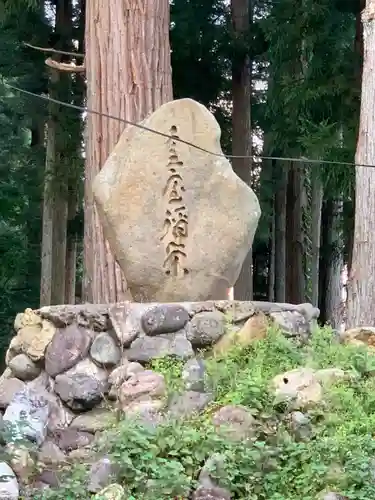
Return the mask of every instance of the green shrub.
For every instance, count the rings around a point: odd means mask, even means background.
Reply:
[[[221,473],[218,482],[231,490],[233,498],[249,500],[316,500],[323,491],[337,491],[353,500],[369,500],[375,497],[375,441],[373,437],[375,430],[375,377],[371,376],[375,358],[364,349],[338,344],[329,328],[316,331],[309,345],[299,348],[275,331],[271,331],[267,338],[245,349],[234,348],[224,357],[206,359],[207,371],[215,398],[213,404],[201,415],[179,422],[170,421],[155,428],[144,428],[139,423],[125,420],[106,434],[102,451],[108,454],[119,466],[119,481],[126,489],[129,500],[159,500],[175,498],[187,499],[190,491],[196,486],[199,472],[206,460],[214,453],[219,453],[225,465],[225,475]],[[308,441],[297,441],[290,431],[284,413],[275,408],[273,398],[268,389],[273,376],[306,364],[315,368],[342,368],[349,372],[351,377],[333,385],[324,396],[324,401],[309,412],[314,436]],[[218,436],[211,423],[211,414],[216,408],[226,404],[246,405],[258,420],[257,432],[251,444],[229,442]],[[50,492],[45,497],[51,500],[88,498],[82,495],[84,472],[81,467],[73,472],[60,491]],[[168,358],[152,362],[152,368],[164,375],[172,391],[180,389],[182,364]]]

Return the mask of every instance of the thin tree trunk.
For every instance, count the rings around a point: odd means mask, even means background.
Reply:
[[[356,167],[355,233],[351,273],[348,284],[348,298],[347,327],[371,325],[375,324],[375,182],[375,168]],[[365,9],[362,14],[364,30],[364,53],[360,121],[360,127],[356,155],[356,164],[375,164],[375,74],[373,69],[375,65],[375,0],[367,0]]]
[[[301,166],[292,162],[289,172],[287,194],[286,229],[286,301],[295,304],[303,303],[305,298],[305,287],[304,272],[303,249],[302,208],[303,172]]]
[[[251,186],[252,157],[251,102],[251,60],[249,54],[245,53],[242,57],[236,52],[232,61],[232,95],[233,99],[232,120],[233,129],[232,132],[232,154],[235,156],[246,156],[246,158],[233,158],[233,168],[237,175],[247,184]],[[245,37],[249,36],[251,17],[251,2],[248,0],[231,0],[232,23],[234,36],[245,45]],[[241,270],[240,274],[234,287],[234,298],[237,300],[252,300],[253,296],[253,272],[252,268],[253,264],[252,251],[250,248]]]
[[[326,303],[325,307],[326,313],[326,321],[335,329],[339,330],[343,321],[342,275],[343,265],[342,242],[342,233],[341,224],[343,205],[342,200],[336,200],[331,202],[332,206],[331,219],[328,224],[331,229],[328,233],[327,241],[331,252],[331,256],[327,270],[327,284]]]
[[[75,304],[76,288],[76,271],[77,249],[77,234],[70,234],[67,239],[66,254],[65,290],[65,304]],[[73,192],[69,193],[68,206],[68,220],[71,221],[76,216],[77,206],[77,195]]]
[[[271,303],[275,301],[275,261],[276,257],[275,246],[275,222],[276,216],[274,208],[275,204],[273,202],[273,210],[271,224],[270,236],[269,245],[270,249],[269,254],[269,259],[268,282],[268,299]]]
[[[68,176],[66,157],[70,152],[68,143],[70,139],[69,134],[69,121],[64,118],[69,115],[70,110],[59,108],[56,118],[56,147],[53,195],[53,232],[52,267],[51,304],[61,304],[65,302],[65,288],[66,266],[67,242],[68,202]],[[58,48],[68,50],[72,48],[72,0],[61,0],[57,3],[55,32],[58,40]],[[71,98],[71,83],[72,75],[64,73],[57,72],[54,91],[60,99],[65,100]],[[62,56],[57,56],[58,60],[63,60]]]
[[[71,224],[76,221],[78,207],[81,202],[81,183],[79,167],[76,165],[77,171],[69,180],[68,193],[68,212],[66,260],[65,289],[65,303],[72,304],[76,303],[77,272],[78,240],[84,236],[78,230],[75,225],[72,231]],[[78,46],[78,52],[83,53],[84,49],[85,17],[85,0],[80,0],[79,11],[79,18],[77,34]],[[84,81],[79,75],[75,75],[73,83],[73,103],[82,107],[84,103],[85,90],[86,90]],[[76,126],[77,133],[71,138],[72,150],[73,154],[80,158],[82,154],[83,128],[82,124],[78,122]]]
[[[342,290],[341,275],[343,267],[343,257],[342,248],[343,244],[342,223],[342,218],[343,204],[341,200],[334,200],[330,199],[324,202],[322,210],[321,244],[320,267],[320,271],[319,275],[320,281],[319,307],[320,311],[320,320],[322,324],[329,324],[336,329],[340,329],[343,319]]]
[[[312,173],[311,184],[311,196],[312,200],[311,213],[311,241],[312,245],[311,268],[312,291],[311,298],[312,304],[316,307],[318,306],[319,296],[319,272],[320,250],[321,226],[321,220],[323,196],[323,186],[318,172],[314,170]]]
[[[288,166],[286,163],[282,163],[280,167],[280,175],[281,177],[275,195],[275,301],[281,303],[285,302],[286,298],[286,231],[287,209],[287,195],[288,173]]]
[[[53,187],[52,185],[55,159],[55,126],[56,120],[54,116],[56,113],[56,106],[52,101],[49,105],[49,118],[47,122],[47,128],[46,157],[44,183],[43,206],[42,246],[41,244],[41,273],[40,296],[40,306],[42,307],[51,304],[52,268],[52,254],[53,232]],[[56,77],[56,72],[53,72],[51,77]]]
[[[90,0],[86,6],[86,49],[87,105],[91,109],[136,122],[140,121],[164,103],[172,99],[172,91],[169,36],[169,0],[142,0],[130,3],[123,0]],[[126,280],[116,262],[105,239],[94,202],[92,190],[92,182],[114,147],[126,125],[118,120],[104,118],[90,113],[87,118],[87,127],[85,181],[84,285],[83,300],[96,303],[103,302],[107,303],[119,301],[127,297],[127,289]]]

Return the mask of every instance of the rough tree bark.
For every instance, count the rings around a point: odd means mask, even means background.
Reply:
[[[232,95],[233,99],[232,122],[232,155],[237,156],[245,156],[249,158],[234,158],[232,163],[234,171],[246,184],[251,185],[252,151],[251,108],[251,60],[246,47],[246,41],[249,37],[251,18],[251,0],[231,0],[232,23],[234,38],[238,44],[238,49],[234,54],[232,62]],[[253,262],[251,248],[243,264],[240,275],[234,287],[234,299],[239,300],[253,300],[253,277],[252,266]]]
[[[45,166],[44,187],[43,200],[43,215],[41,257],[41,273],[40,296],[40,306],[42,307],[51,304],[52,266],[52,254],[53,232],[53,195],[52,184],[55,156],[55,121],[53,117],[56,112],[56,105],[50,102],[49,107],[49,117],[47,123],[46,157]],[[56,76],[55,70],[52,70],[52,76]]]
[[[275,298],[276,302],[285,302],[286,298],[286,223],[287,219],[286,215],[287,211],[287,195],[288,173],[288,165],[284,162],[279,165],[280,169],[280,177],[275,195]]]
[[[348,296],[347,327],[371,325],[375,325],[375,187],[375,168],[356,167],[355,231],[351,271],[348,282]],[[367,0],[365,9],[362,14],[364,46],[360,124],[356,155],[356,163],[374,165],[375,161],[375,74],[374,70],[375,62],[375,0]]]
[[[303,170],[301,165],[291,162],[288,178],[286,220],[286,301],[292,303],[297,304],[305,302],[304,262],[303,259],[303,240],[302,217]]]
[[[82,204],[81,185],[81,180],[76,172],[69,178],[68,195],[68,215],[66,257],[65,290],[65,304],[74,304],[76,301],[76,289],[77,285],[76,278],[77,270],[78,240],[82,234],[75,227],[73,231],[68,231],[76,219],[78,207]],[[73,80],[73,103],[83,107],[86,90],[84,79],[81,75],[77,74],[71,76]],[[78,48],[79,53],[84,53],[85,15],[85,0],[80,0],[79,9],[79,19],[77,32]],[[77,158],[81,156],[82,144],[82,135],[83,127],[81,122],[75,121],[75,136],[71,138],[71,144],[76,153]]]
[[[343,320],[342,293],[341,274],[343,267],[343,257],[342,248],[343,244],[342,221],[343,201],[329,199],[323,203],[322,214],[321,237],[320,271],[319,276],[320,285],[319,302],[320,315],[319,319],[322,324],[329,324],[336,329],[340,328]]]
[[[321,238],[321,221],[323,197],[323,187],[317,167],[313,167],[311,174],[311,242],[312,246],[311,265],[311,280],[312,286],[311,301],[314,306],[318,308],[319,294],[319,270]]]
[[[47,139],[44,196],[43,217],[43,223],[40,302],[41,306],[52,304],[60,304],[65,302],[65,284],[68,206],[66,161],[65,163],[68,132],[64,115],[66,111],[54,103],[49,103],[49,117],[47,127]],[[55,34],[57,47],[63,49],[72,45],[72,0],[62,0],[57,3],[55,19]],[[50,68],[49,93],[51,97],[64,100],[69,99],[70,80],[71,75],[61,74],[58,70]],[[56,55],[57,60],[61,60],[61,55]]]
[[[169,0],[90,0],[86,6],[86,56],[87,102],[88,108],[136,122],[140,121],[162,104],[172,99],[172,88],[169,37]],[[92,194],[92,181],[110,154],[125,126],[123,122],[88,113],[87,122],[85,179],[84,281],[83,286],[83,299],[89,302],[114,302],[126,298],[126,280],[116,262],[104,237]]]

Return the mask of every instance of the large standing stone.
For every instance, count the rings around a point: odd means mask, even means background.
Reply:
[[[213,115],[202,105],[190,99],[183,99],[165,104],[142,123],[148,127],[169,135],[170,139],[133,127],[126,128],[112,153],[94,181],[93,190],[105,234],[126,276],[134,300],[139,302],[226,299],[228,288],[234,285],[253,240],[260,214],[260,205],[254,193],[234,172],[228,160],[223,157],[220,145],[220,129]],[[210,154],[176,140],[180,138],[214,153]]]
[[[75,324],[71,324],[65,328],[58,330],[46,351],[45,362],[45,368],[47,373],[53,377],[73,367],[77,362],[81,360],[87,355],[91,341],[91,337],[86,329],[79,327]]]

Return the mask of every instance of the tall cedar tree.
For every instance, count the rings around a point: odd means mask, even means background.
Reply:
[[[136,122],[140,121],[164,103],[172,99],[172,87],[169,36],[169,0],[143,0],[137,1],[113,0],[109,1],[89,0],[86,7],[86,28],[87,104],[89,108]],[[89,114],[87,118],[85,180],[84,282],[83,293],[83,300],[95,303],[106,303],[119,301],[126,296],[126,281],[105,240],[93,197],[91,186],[94,178],[101,168],[116,144],[125,126],[121,121],[108,119],[99,115]]]

